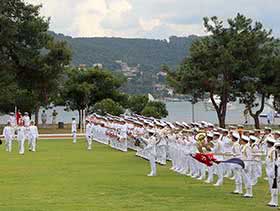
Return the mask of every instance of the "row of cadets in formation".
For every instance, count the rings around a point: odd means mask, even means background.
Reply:
[[[250,198],[253,197],[253,187],[257,184],[258,180],[262,175],[262,157],[265,158],[265,171],[271,193],[271,201],[267,204],[270,206],[278,206],[278,187],[279,186],[274,184],[276,172],[275,168],[278,164],[279,157],[276,150],[280,147],[280,134],[278,131],[272,132],[271,128],[266,128],[263,132],[259,130],[250,131],[244,130],[243,126],[239,125],[238,127],[230,126],[228,130],[220,128],[216,128],[213,124],[205,122],[187,124],[178,122],[172,123],[151,118],[146,118],[139,115],[119,117],[94,115],[88,120],[89,128],[90,140],[98,140],[103,143],[109,144],[112,147],[122,151],[127,151],[127,148],[137,150],[137,155],[150,160],[151,171],[147,176],[156,176],[156,161],[161,164],[165,164],[167,160],[171,160],[172,164],[171,170],[209,183],[214,183],[214,175],[217,175],[217,180],[214,186],[222,186],[224,178],[229,178],[235,182],[235,189],[232,193],[239,194],[243,194],[243,186],[246,190],[244,197]],[[215,158],[220,161],[227,160],[231,158],[238,158],[244,161],[245,165],[244,169],[237,165],[225,163],[215,164],[207,166],[193,158],[194,153],[209,153],[214,154]],[[138,132],[133,131],[136,128]],[[106,138],[106,141],[101,141]],[[139,142],[136,146],[137,140]]]
[[[23,155],[25,151],[25,146],[24,144],[27,139],[28,141],[28,145],[29,151],[35,152],[36,151],[36,147],[37,141],[39,135],[37,126],[34,123],[34,121],[31,121],[29,116],[27,112],[25,112],[24,116],[22,119],[22,121],[16,122],[14,117],[14,113],[10,113],[10,118],[7,124],[4,128],[3,130],[3,134],[5,141],[5,148],[7,152],[12,152],[12,148],[15,138],[17,139],[18,143],[19,154]]]
[[[267,204],[273,207],[278,206],[278,190],[272,186],[277,174],[275,172],[276,161],[275,157],[278,157],[275,152],[274,143],[276,147],[280,145],[279,140],[280,134],[278,131],[272,132],[270,128],[265,128],[263,135],[259,130],[251,131],[244,131],[243,126],[239,126],[238,129],[231,127],[231,131],[220,129],[215,129],[211,123],[206,127],[202,125],[198,127],[201,131],[198,132],[196,128],[192,127],[192,132],[185,131],[184,135],[184,129],[177,133],[172,133],[168,139],[168,150],[171,156],[172,164],[172,168],[171,169],[179,173],[188,175],[201,180],[206,178],[206,172],[208,172],[206,183],[212,183],[214,172],[218,177],[218,181],[213,185],[217,186],[221,186],[223,182],[223,178],[232,176],[231,179],[235,180],[235,185],[236,187],[233,193],[238,194],[243,194],[242,183],[244,184],[246,191],[244,197],[250,198],[253,197],[253,186],[257,184],[258,178],[260,178],[262,173],[262,163],[261,159],[262,155],[265,155],[265,166],[267,178],[269,182],[269,188],[271,192],[271,201]],[[208,167],[187,155],[189,155],[197,152],[205,153],[209,152],[213,153],[218,160],[226,160],[232,157],[239,158],[243,160],[245,164],[245,169],[242,169],[239,165],[225,164],[219,164],[213,163],[213,165]],[[202,139],[199,140],[199,135],[203,134],[205,134]],[[183,126],[179,123],[176,123],[177,126]],[[278,184],[273,186],[278,187]]]
[[[113,148],[126,152],[130,148],[136,149],[136,146],[134,144],[134,139],[138,136],[144,134],[144,130],[142,127],[142,123],[115,117],[113,118],[109,116],[105,117],[97,115],[94,115],[90,118],[86,118],[86,125],[85,136],[88,150],[92,150],[92,141],[94,140],[104,144],[108,144]],[[72,123],[72,129],[73,143],[76,143],[77,139],[76,137],[77,129],[75,118],[73,118]]]
[[[263,155],[266,157],[265,162],[266,174],[269,181],[269,186],[271,190],[273,178],[275,180],[275,173],[274,169],[275,165],[275,160],[271,155],[274,151],[273,144],[279,144],[279,138],[280,136],[278,131],[271,133],[271,128],[266,128],[262,135],[259,130],[251,131],[242,131],[243,126],[239,126],[238,131],[232,126],[230,131],[221,129],[216,130],[211,124],[209,128],[203,128],[201,127],[199,132],[194,128],[190,134],[176,134],[175,139],[173,136],[172,146],[170,150],[172,153],[172,170],[201,180],[206,178],[206,172],[208,172],[208,176],[205,182],[208,183],[213,183],[213,174],[218,175],[218,179],[214,186],[222,186],[224,177],[231,177],[231,179],[235,180],[235,189],[233,193],[238,194],[243,194],[242,184],[244,184],[246,191],[244,197],[253,198],[253,186],[255,186],[262,173],[262,163],[261,159]],[[215,158],[220,161],[227,160],[230,158],[239,158],[245,162],[245,169],[243,169],[239,166],[225,163],[219,164],[213,163],[213,165],[208,167],[189,156],[184,156],[194,152],[208,153],[210,152],[215,155]],[[272,191],[272,199],[268,206],[277,206],[279,202],[275,203],[275,197],[276,191]]]

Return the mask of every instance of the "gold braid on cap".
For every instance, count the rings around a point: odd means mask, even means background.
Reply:
[[[203,149],[205,146],[205,142],[206,134],[204,133],[200,133],[195,136],[195,140],[197,141],[197,147],[198,151],[202,153],[204,152]]]
[[[195,136],[195,140],[198,142],[200,142],[204,141],[205,137],[206,139],[206,134],[204,133],[200,133]]]

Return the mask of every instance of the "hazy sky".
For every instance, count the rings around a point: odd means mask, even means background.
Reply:
[[[273,29],[273,33],[276,37],[280,37],[280,0],[25,0],[28,2],[36,4],[44,4],[41,12],[43,16],[51,17],[51,24],[50,29],[57,32],[76,37],[110,36],[125,37],[166,38],[172,35],[183,36],[194,34],[201,35],[205,34],[202,24],[202,18],[206,16],[213,16],[215,15],[224,19],[235,16],[239,12],[263,23],[265,27]]]

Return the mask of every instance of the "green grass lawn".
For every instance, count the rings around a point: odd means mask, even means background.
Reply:
[[[159,210],[232,211],[257,211],[274,210],[265,206],[269,199],[266,182],[262,180],[254,189],[255,198],[251,199],[245,199],[230,193],[234,188],[233,181],[227,180],[225,185],[221,187],[215,187],[190,178],[179,175],[170,171],[168,166],[158,166],[158,176],[153,178],[145,176],[149,171],[148,162],[135,156],[134,152],[123,153],[112,149],[107,146],[95,143],[93,151],[86,151],[84,141],[80,140],[75,146],[70,140],[44,140],[39,143],[38,152],[34,153],[27,152],[24,156],[17,155],[16,144],[11,154],[5,152],[2,145],[0,153],[1,172],[0,183],[0,211],[61,211],[65,210],[74,211],[109,210]]]

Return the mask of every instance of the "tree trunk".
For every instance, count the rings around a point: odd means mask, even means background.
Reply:
[[[81,127],[81,110],[78,110],[79,116],[79,120],[78,129],[82,128]]]
[[[38,106],[40,105],[36,106],[35,111],[35,125],[37,125],[38,127],[39,123],[39,112],[40,106]]]
[[[192,122],[195,122],[195,116],[194,111],[195,113],[194,109],[194,105],[195,105],[192,101]]]
[[[219,127],[224,128],[225,128],[226,125],[225,124],[226,113],[227,103],[227,98],[225,96],[221,97],[221,100],[220,105],[217,105],[216,101],[215,101],[213,93],[210,93],[210,98],[213,105],[215,109],[219,122]]]
[[[248,106],[250,116],[254,119],[255,127],[256,129],[260,129],[260,126],[259,115],[263,112],[265,103],[265,94],[262,94],[261,101],[261,106],[259,110],[254,113],[252,111],[251,105],[247,105],[247,108]]]
[[[83,126],[84,118],[84,110],[82,110],[82,114],[81,123],[82,132],[83,130],[84,124]]]
[[[260,129],[260,125],[259,116],[255,115],[253,118],[255,123],[255,127],[256,129]]]
[[[225,114],[222,113],[222,115],[221,113],[219,117],[218,115],[219,123],[219,127],[224,128],[226,127],[225,120]]]

